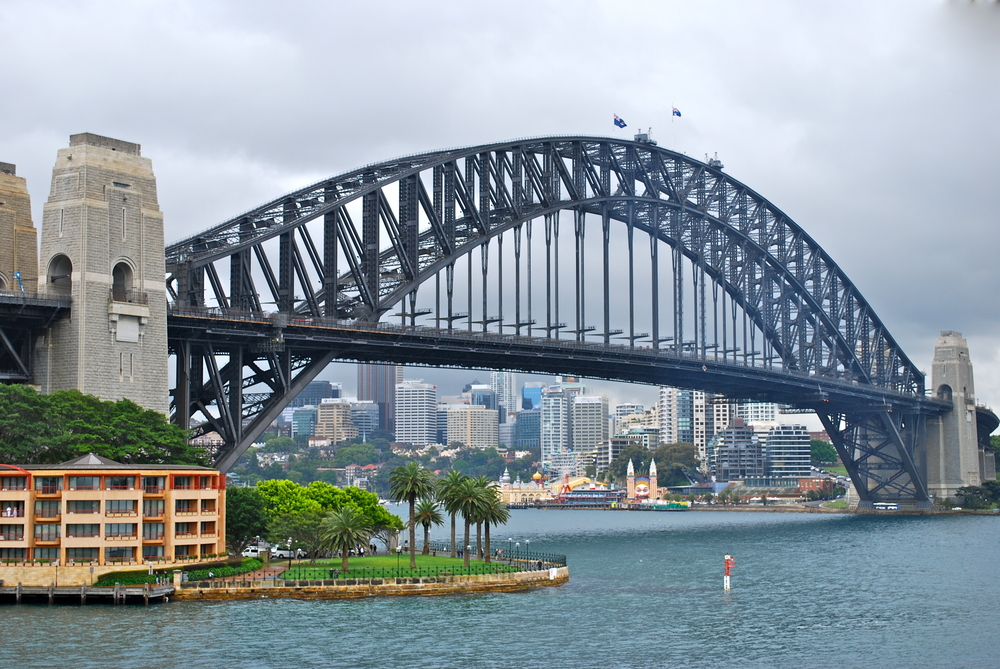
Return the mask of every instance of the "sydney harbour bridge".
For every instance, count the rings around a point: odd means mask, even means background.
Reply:
[[[226,441],[216,464],[227,470],[301,389],[334,359],[539,372],[699,389],[736,399],[767,400],[817,412],[864,501],[891,499],[925,504],[928,498],[920,446],[927,418],[951,411],[951,403],[925,395],[924,375],[903,352],[861,293],[827,253],[799,226],[765,198],[723,172],[718,161],[701,162],[647,142],[591,137],[541,137],[408,156],[360,168],[294,191],[166,248],[170,347],[178,360],[172,410],[179,425],[199,416]]]
[[[71,386],[106,397],[128,397],[162,412],[166,407],[164,352],[175,357],[169,410],[174,423],[223,438],[214,464],[226,472],[301,390],[332,361],[359,361],[559,374],[703,390],[730,400],[763,400],[817,412],[865,504],[888,500],[919,507],[931,504],[930,490],[949,493],[993,467],[981,442],[999,423],[991,411],[975,407],[968,348],[958,333],[942,333],[958,371],[927,393],[923,374],[905,354],[853,282],[810,236],[771,202],[722,171],[719,160],[702,162],[658,146],[640,134],[633,140],[577,136],[532,138],[413,155],[364,166],[287,194],[169,246],[161,256],[162,225],[150,163],[137,144],[81,133],[58,156],[43,229],[40,291],[12,291],[0,256],[0,381],[37,383],[45,392]],[[22,204],[0,207],[0,227],[29,207],[25,185],[14,177],[14,166],[0,163],[4,199]],[[9,225],[26,237],[24,256],[33,255],[33,228]]]

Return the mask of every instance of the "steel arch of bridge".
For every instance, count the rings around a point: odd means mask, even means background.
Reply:
[[[262,313],[261,278],[279,313],[289,318],[335,319],[373,323],[399,304],[401,317],[415,326],[418,287],[431,278],[446,283],[447,309],[437,306],[437,322],[450,332],[456,320],[508,329],[516,336],[558,338],[564,330],[580,341],[596,334],[609,346],[614,335],[609,287],[609,241],[612,225],[624,224],[629,246],[629,308],[628,347],[635,347],[633,263],[633,236],[637,229],[671,248],[672,331],[660,332],[657,243],[652,245],[653,262],[651,346],[669,356],[697,355],[707,363],[737,361],[736,310],[752,325],[742,335],[759,333],[764,351],[752,363],[780,373],[803,375],[815,381],[819,392],[796,403],[819,410],[863,497],[926,500],[919,470],[920,415],[937,409],[924,401],[923,375],[906,356],[850,280],[814,240],[770,202],[715,167],[645,142],[583,137],[547,137],[427,153],[367,166],[295,191],[167,248],[168,288],[177,310],[205,309],[207,289],[221,314]],[[313,378],[324,356],[297,356],[291,351],[263,351],[259,344],[222,368],[217,368],[218,348],[185,354],[174,402],[181,420],[213,403],[219,410],[213,426],[227,437],[227,463],[249,437],[241,433],[240,418],[256,410],[265,419],[293,389],[293,379]],[[522,231],[531,245],[531,221],[544,220],[548,283],[553,279],[549,265],[553,231],[558,245],[558,216],[563,211],[573,212],[576,247],[574,329],[560,323],[557,286],[554,313],[550,288],[546,285],[544,326],[532,319],[530,284],[527,314],[521,308],[521,288],[515,290],[515,320],[507,324],[487,316],[486,291],[490,242],[513,235],[519,283]],[[584,216],[600,216],[603,248],[603,332],[585,326]],[[827,389],[847,383],[884,393],[880,407],[873,408],[871,399],[827,408],[821,400]],[[455,313],[452,297],[456,259],[468,257],[468,314]],[[723,340],[706,325],[707,281],[722,298]],[[484,303],[480,322],[472,316],[472,254],[479,250]],[[262,399],[248,412],[241,391],[262,382],[271,388],[272,400]],[[316,245],[308,223],[322,220],[322,245]],[[732,314],[733,341],[726,342],[726,299]],[[234,368],[261,358],[249,378]],[[758,354],[753,341],[743,347],[743,361]],[[229,260],[228,291],[217,264]],[[348,210],[360,203],[360,226]],[[684,260],[692,270],[691,284],[685,285]],[[277,257],[267,249],[277,240]]]

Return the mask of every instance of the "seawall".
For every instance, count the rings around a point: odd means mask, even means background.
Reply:
[[[569,581],[569,567],[555,567],[547,570],[477,575],[416,578],[343,579],[315,581],[210,581],[185,583],[175,590],[174,599],[183,601],[205,600],[279,598],[314,599],[328,599],[416,595],[429,596],[457,594],[518,591],[539,587],[549,587],[561,585]]]

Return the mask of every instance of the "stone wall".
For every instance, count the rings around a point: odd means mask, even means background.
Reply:
[[[61,587],[68,586],[89,585],[98,580],[103,575],[111,572],[143,570],[148,566],[144,564],[93,565],[93,573],[91,573],[91,565],[67,565],[56,567],[48,564],[44,565],[27,563],[14,565],[0,565],[0,579],[4,586],[15,586],[19,583],[26,587],[41,587],[56,583]],[[179,569],[182,565],[162,562],[156,562],[153,567],[157,570],[175,568]],[[185,562],[183,566],[189,566],[191,562]]]

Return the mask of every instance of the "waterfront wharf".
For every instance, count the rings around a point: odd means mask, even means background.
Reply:
[[[173,585],[157,585],[149,584],[134,586],[119,585],[94,587],[85,584],[77,586],[57,586],[53,583],[48,586],[24,586],[20,582],[15,586],[0,586],[0,604],[14,603],[18,604],[30,602],[67,603],[78,603],[82,605],[93,602],[118,604],[164,602],[174,595],[175,589]]]

